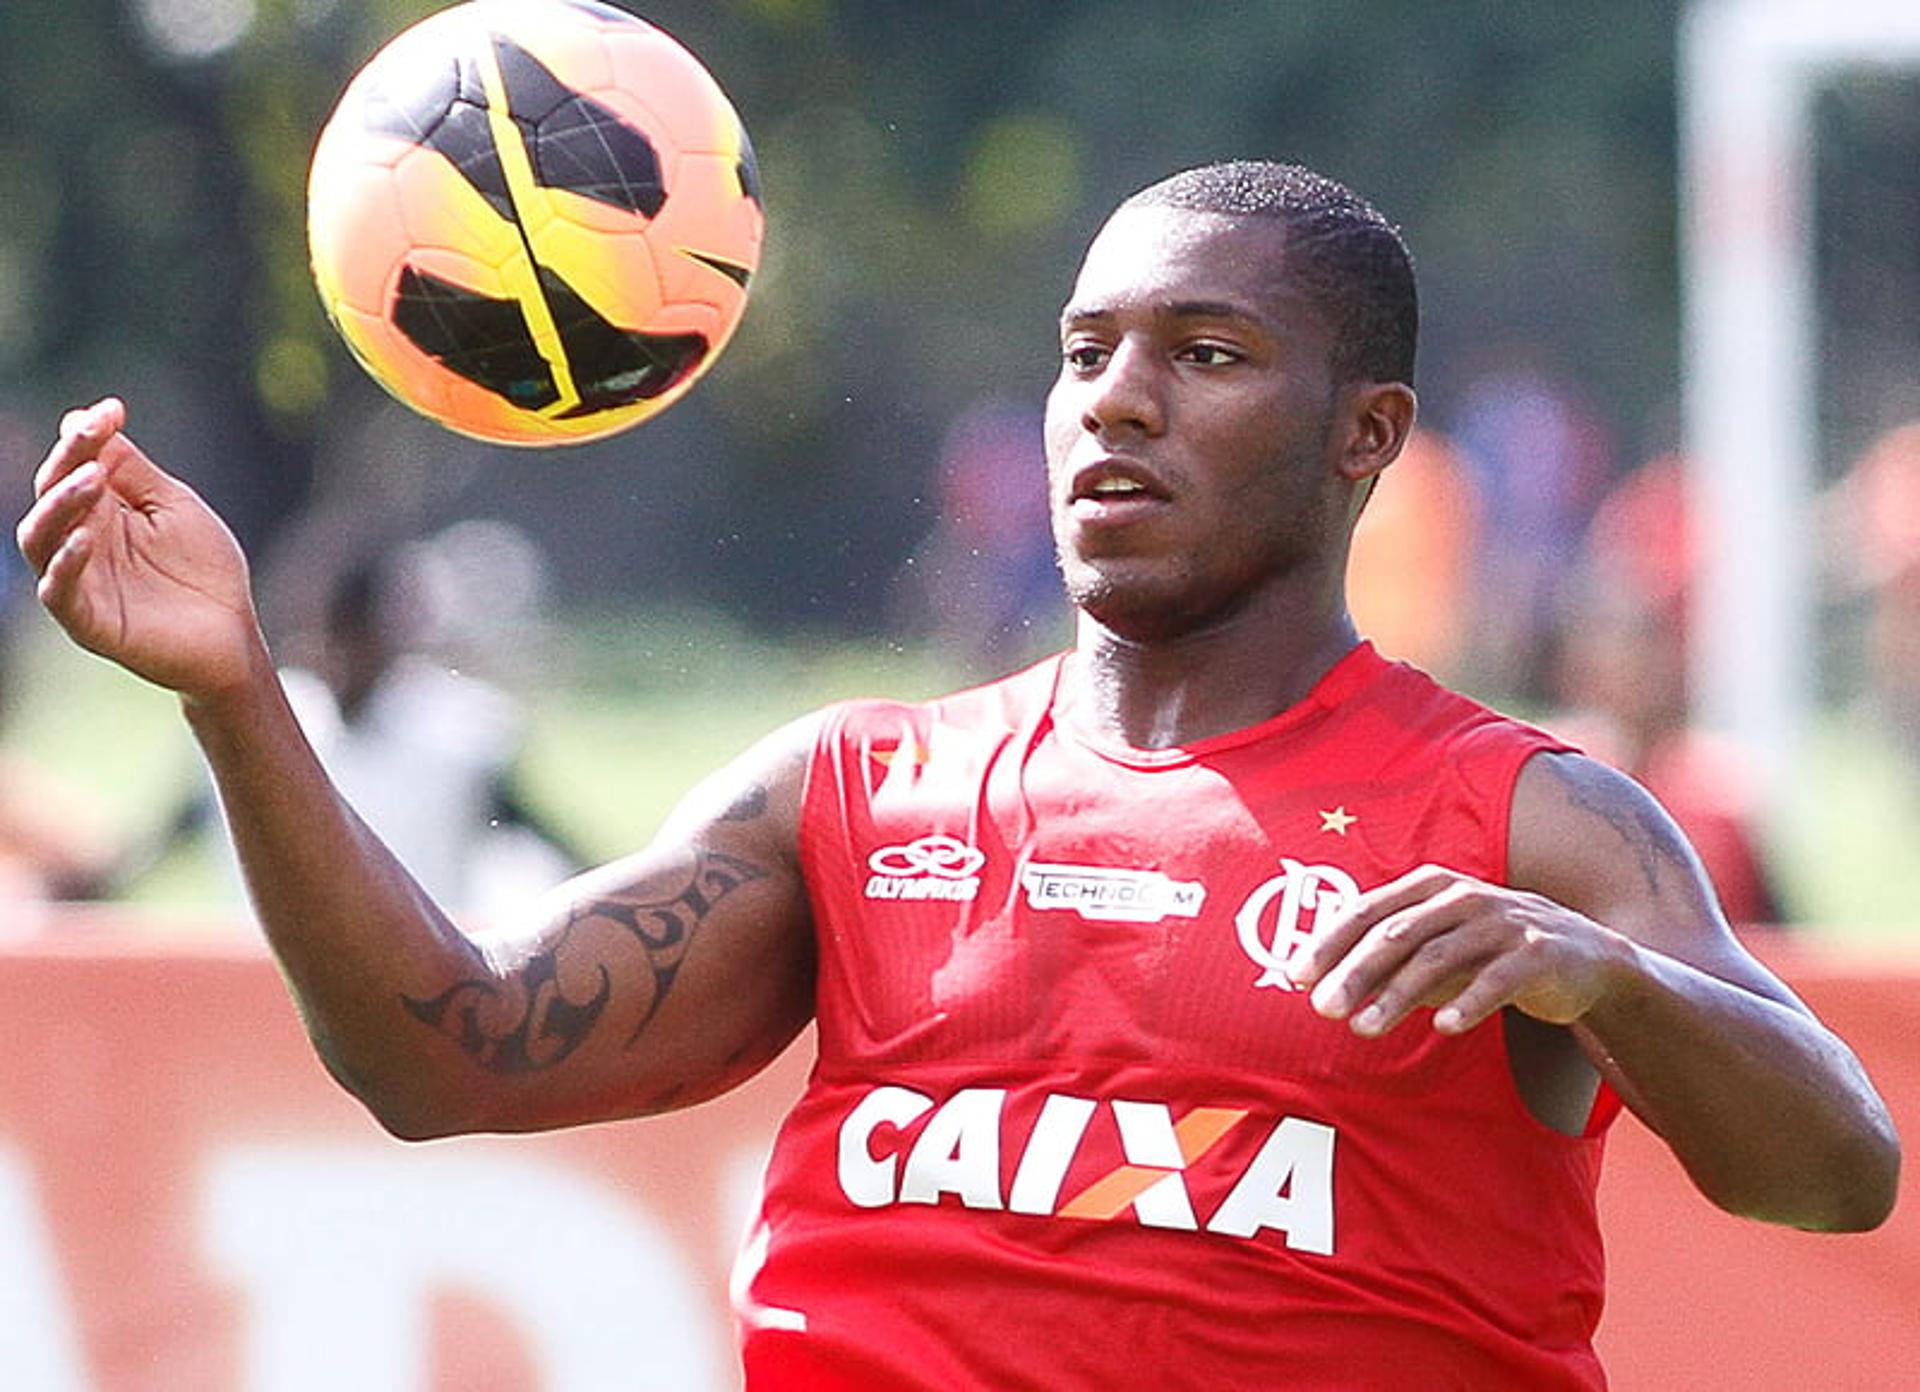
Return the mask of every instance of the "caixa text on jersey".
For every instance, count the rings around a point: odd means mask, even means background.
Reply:
[[[1331,1255],[1335,1242],[1333,1192],[1336,1133],[1329,1125],[1289,1115],[1276,1121],[1221,1201],[1203,1217],[1195,1208],[1185,1173],[1230,1133],[1259,1121],[1247,1108],[1195,1106],[1176,1119],[1166,1103],[1048,1093],[1024,1136],[1006,1125],[1007,1088],[963,1087],[941,1102],[913,1088],[884,1084],[868,1091],[846,1115],[838,1131],[837,1169],[840,1188],[849,1202],[862,1209],[904,1204],[936,1205],[949,1195],[966,1208],[1078,1221],[1134,1221],[1143,1226],[1251,1239],[1264,1230],[1276,1231],[1293,1250]],[[1122,1163],[1069,1189],[1066,1183],[1095,1119],[1104,1107],[1118,1134]],[[1003,1150],[1018,1152],[1009,1181],[1004,1182]]]

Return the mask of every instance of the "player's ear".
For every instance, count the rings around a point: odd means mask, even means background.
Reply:
[[[1417,414],[1417,399],[1411,387],[1403,383],[1362,381],[1350,384],[1342,391],[1343,417],[1347,430],[1338,464],[1343,476],[1356,483],[1374,478],[1398,456],[1411,434]]]

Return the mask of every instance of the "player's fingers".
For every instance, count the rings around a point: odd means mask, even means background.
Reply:
[[[85,528],[78,528],[68,533],[48,561],[38,583],[37,596],[47,610],[65,621],[69,619],[78,596],[81,579],[92,553],[93,535]]]
[[[1285,973],[1297,988],[1313,989],[1353,952],[1383,915],[1393,912],[1396,904],[1364,895],[1344,913],[1336,915],[1321,911],[1312,937],[1289,955],[1284,967]]]
[[[1437,1009],[1433,1021],[1434,1027],[1442,1033],[1454,1035],[1467,1033],[1514,1000],[1531,979],[1532,968],[1519,953],[1507,953],[1490,961],[1448,1001]]]
[[[35,573],[44,574],[53,557],[74,530],[97,504],[105,491],[105,472],[98,462],[89,460],[51,485],[22,519],[16,529],[16,539],[20,552]]]
[[[83,464],[90,462],[97,457],[101,441],[89,437],[82,424],[75,423],[79,413],[70,413],[62,422],[60,433],[36,470],[33,481],[35,497],[43,496],[49,488]]]
[[[1387,987],[1415,956],[1437,938],[1457,930],[1462,916],[1456,901],[1437,896],[1414,903],[1377,921],[1318,981],[1309,997],[1316,1011],[1329,1018],[1344,1019]]]
[[[1369,1038],[1384,1035],[1401,1024],[1413,1010],[1422,1005],[1450,1006],[1488,963],[1489,949],[1483,936],[1472,933],[1470,925],[1456,925],[1453,929],[1428,939],[1407,957],[1385,981],[1377,993],[1350,1017],[1353,1031]]]
[[[124,430],[127,418],[127,409],[123,400],[114,396],[105,396],[84,409],[92,416],[95,425],[110,435]]]
[[[125,423],[125,406],[116,398],[105,398],[89,406],[67,412],[61,422],[58,437],[36,472],[34,483],[36,495],[42,494],[57,481],[83,464],[97,458],[106,442],[116,435]]]
[[[1455,872],[1427,864],[1363,894],[1346,913],[1320,925],[1312,939],[1289,957],[1284,971],[1297,987],[1312,989],[1384,920],[1436,895],[1462,878]]]

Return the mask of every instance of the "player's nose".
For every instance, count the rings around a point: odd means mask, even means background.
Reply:
[[[1156,358],[1151,348],[1130,338],[1121,340],[1097,375],[1087,380],[1081,406],[1082,428],[1099,437],[1132,431],[1156,435],[1165,425],[1164,385]]]

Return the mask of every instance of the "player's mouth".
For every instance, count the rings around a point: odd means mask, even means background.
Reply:
[[[1154,473],[1131,461],[1106,457],[1077,471],[1071,479],[1068,496],[1068,512],[1075,520],[1087,523],[1118,523],[1137,519],[1146,512],[1171,501],[1171,493]]]

